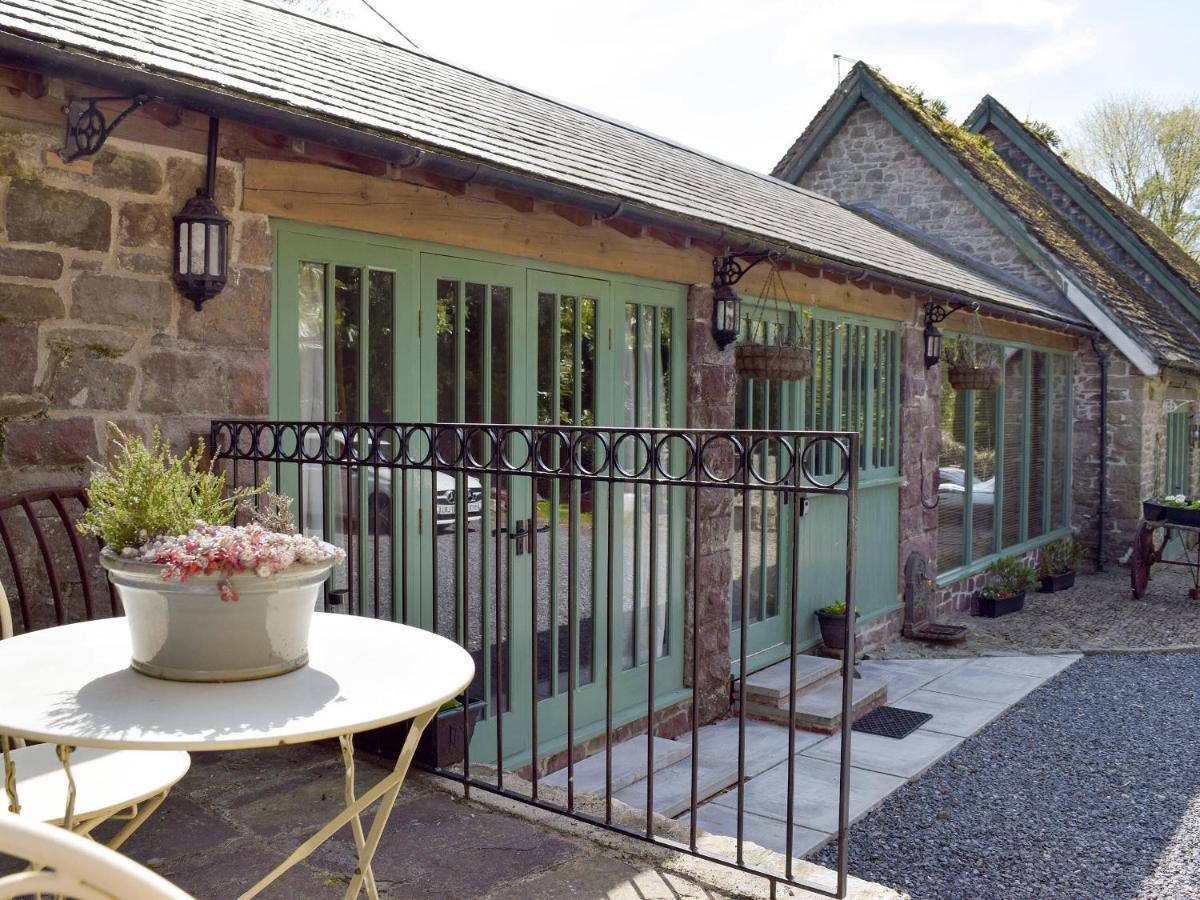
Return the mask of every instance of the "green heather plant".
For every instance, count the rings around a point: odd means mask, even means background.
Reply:
[[[112,552],[120,554],[126,547],[143,545],[160,537],[186,534],[200,522],[223,526],[233,519],[239,501],[257,494],[267,487],[239,488],[227,498],[225,477],[201,466],[201,446],[192,447],[181,457],[175,457],[157,427],[148,448],[140,437],[127,435],[115,426],[110,426],[118,450],[108,466],[96,465],[88,492],[89,505],[77,528],[83,534],[99,537]]]
[[[1076,562],[1083,553],[1083,546],[1071,537],[1064,537],[1049,543],[1042,548],[1039,561],[1039,572],[1042,577],[1046,577],[1063,574],[1073,570]]]
[[[846,605],[844,601],[838,601],[838,602],[830,604],[817,610],[818,613],[833,616],[844,616],[846,611]],[[855,614],[856,618],[860,616],[860,611],[856,609]]]
[[[986,583],[979,592],[981,596],[990,599],[1003,599],[1015,596],[1038,586],[1038,578],[1034,569],[1016,557],[1005,557],[997,560],[988,571]]]

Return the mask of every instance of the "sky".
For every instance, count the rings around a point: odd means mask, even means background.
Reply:
[[[947,101],[952,119],[961,122],[988,92],[1018,116],[1046,121],[1069,141],[1081,116],[1097,101],[1108,96],[1140,94],[1171,103],[1200,96],[1200,4],[1185,0],[853,0],[846,2],[795,0],[609,0],[588,3],[568,0],[414,3],[403,0],[299,0],[352,28],[404,43],[365,6],[370,3],[424,50],[502,79],[638,127],[751,169],[768,172],[829,96],[838,81],[834,53],[876,66],[890,79]]]

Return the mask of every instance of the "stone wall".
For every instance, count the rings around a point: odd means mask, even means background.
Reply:
[[[923,328],[907,323],[901,329],[900,352],[901,369],[900,400],[900,474],[905,479],[900,490],[900,544],[898,577],[902,586],[904,567],[911,554],[916,553],[926,560],[930,573],[936,568],[938,515],[936,508],[926,508],[937,496],[937,475],[941,444],[938,400],[941,389],[941,370],[937,365],[926,369]]]
[[[206,430],[213,415],[264,415],[268,408],[272,242],[266,217],[240,213],[241,172],[238,164],[220,163],[216,200],[232,223],[229,285],[199,313],[176,293],[171,280],[172,217],[204,181],[204,156],[111,139],[97,156],[65,167],[53,151],[61,142],[61,130],[0,117],[0,353],[9,362],[0,384],[0,494],[47,484],[79,483],[85,477],[89,459],[102,455],[108,422],[140,434],[157,424],[177,447]]]
[[[1020,279],[1048,293],[1059,293],[1057,286],[1021,254],[1020,250],[999,232],[951,181],[946,178],[877,111],[865,101],[860,103],[798,181],[800,185],[846,203],[868,203],[929,236],[940,239],[962,253]]]
[[[685,639],[684,684],[692,687],[693,655],[699,653],[696,688],[700,697],[699,708],[702,724],[722,717],[728,712],[730,700],[730,587],[733,571],[732,536],[734,491],[722,489],[699,489],[687,513],[685,581]],[[734,349],[719,350],[712,337],[712,288],[706,285],[691,285],[688,295],[688,388],[687,427],[721,431],[735,428],[735,393]],[[692,537],[697,515],[700,519],[699,556],[697,561]],[[692,603],[693,574],[699,566],[700,597]],[[715,453],[705,457],[714,471],[725,471]],[[698,615],[699,638],[696,646],[691,640],[693,616]]]

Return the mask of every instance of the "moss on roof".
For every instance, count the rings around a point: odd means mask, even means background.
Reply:
[[[991,141],[937,115],[916,100],[916,94],[894,84],[872,68],[869,76],[893,97],[926,131],[935,137],[967,171],[1022,222],[1030,234],[1088,288],[1107,310],[1144,340],[1160,362],[1200,369],[1200,343],[1183,323],[1086,239],[1049,201],[1000,157]]]

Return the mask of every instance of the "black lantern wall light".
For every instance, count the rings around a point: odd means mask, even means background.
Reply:
[[[936,326],[955,312],[965,307],[977,310],[978,304],[959,302],[951,302],[949,307],[934,303],[927,304],[924,309],[925,328],[924,332],[925,354],[925,363],[927,368],[938,365],[941,358],[943,335]]]
[[[229,220],[224,217],[214,199],[217,164],[218,119],[212,116],[209,121],[208,145],[205,183],[174,218],[175,282],[180,294],[192,301],[196,311],[200,310],[205,302],[218,294],[224,288],[227,278]]]
[[[759,254],[737,254],[713,258],[713,297],[712,334],[717,346],[723,350],[738,337],[740,321],[740,299],[733,286],[752,268],[759,263],[779,254],[773,251]]]
[[[174,218],[174,281],[181,294],[192,302],[198,312],[207,300],[220,293],[227,281],[229,220],[223,216],[214,199],[217,164],[219,120],[210,116],[209,124],[205,182]],[[98,153],[111,133],[124,118],[155,98],[147,95],[128,97],[95,97],[73,98],[64,109],[66,116],[66,131],[59,155],[66,163]],[[109,122],[97,103],[122,100],[129,105]]]

